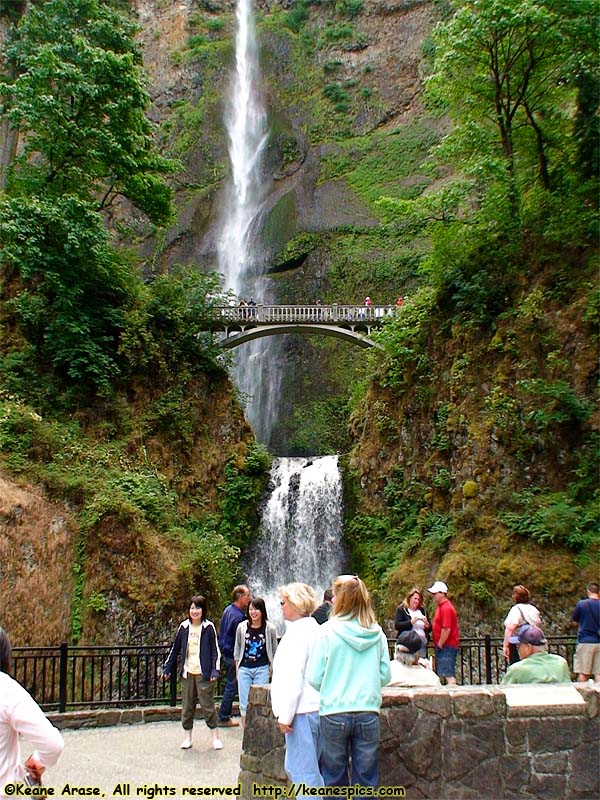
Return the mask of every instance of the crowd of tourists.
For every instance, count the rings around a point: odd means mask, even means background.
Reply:
[[[201,595],[192,596],[185,619],[180,623],[162,672],[165,680],[176,670],[182,679],[182,749],[191,749],[194,720],[198,706],[212,737],[212,748],[222,750],[219,727],[237,727],[240,723],[233,716],[233,703],[237,693],[242,726],[245,722],[251,686],[271,683],[271,706],[285,741],[285,771],[292,782],[310,787],[333,786],[378,786],[381,692],[383,686],[436,687],[455,684],[460,631],[456,609],[448,597],[448,584],[438,579],[426,591],[436,607],[431,621],[420,589],[413,587],[396,610],[394,622],[397,635],[393,660],[389,659],[387,638],[377,622],[366,585],[356,574],[337,576],[319,604],[314,588],[298,581],[278,588],[286,630],[279,642],[262,597],[252,597],[247,585],[237,585],[217,627],[208,617],[206,599]],[[7,784],[38,785],[45,768],[56,763],[65,743],[28,692],[11,677],[11,646],[7,634],[0,627],[0,799]],[[548,652],[541,616],[526,587],[518,585],[513,588],[513,603],[504,622],[504,652],[508,666],[501,683],[568,683],[572,678],[566,659]],[[571,623],[579,629],[573,668],[579,681],[600,680],[600,596],[597,582],[587,585],[587,597],[576,604]],[[36,749],[22,764],[18,736],[23,734]],[[225,675],[225,685],[218,712],[215,706],[214,691],[218,676]],[[430,641],[433,646],[433,659],[427,656]]]
[[[386,636],[376,620],[368,590],[358,575],[337,576],[319,604],[313,587],[297,581],[278,588],[286,630],[279,643],[262,597],[252,597],[247,585],[236,586],[221,619],[217,638],[211,621],[197,618],[198,608],[206,609],[203,596],[192,598],[188,619],[181,623],[164,671],[168,677],[181,655],[181,676],[184,684],[182,718],[185,735],[181,748],[192,747],[191,732],[197,702],[204,710],[203,691],[210,694],[204,719],[213,732],[213,748],[223,747],[215,729],[240,725],[232,715],[235,695],[239,694],[239,712],[244,726],[251,685],[271,683],[271,707],[286,742],[285,771],[292,783],[314,787],[359,785],[374,787],[378,785],[379,721],[383,686],[437,687],[455,684],[460,635],[457,611],[448,596],[448,584],[438,579],[426,590],[436,609],[430,620],[422,592],[414,586],[396,610],[394,624],[397,635],[393,658],[390,662]],[[572,677],[566,659],[548,652],[540,614],[524,585],[513,588],[513,604],[504,621],[504,650],[508,667],[502,683],[568,683]],[[579,601],[572,618],[579,631],[574,668],[580,681],[592,676],[600,682],[599,596],[597,583],[590,583],[586,600]],[[210,702],[218,670],[227,677],[218,714]],[[202,654],[209,651],[211,660],[205,668]],[[433,644],[432,657],[428,658],[428,644]]]

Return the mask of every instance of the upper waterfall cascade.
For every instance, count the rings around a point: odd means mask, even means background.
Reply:
[[[239,297],[252,297],[259,302],[268,301],[262,256],[263,250],[260,234],[264,199],[268,188],[263,169],[263,155],[268,136],[267,117],[262,99],[258,50],[251,0],[238,0],[236,10],[237,30],[236,35],[235,68],[232,72],[230,90],[226,105],[225,122],[231,171],[231,178],[224,200],[218,245],[219,269],[225,278],[225,288],[232,290]],[[234,378],[236,385],[247,398],[246,413],[259,440],[267,445],[277,416],[277,405],[282,372],[279,355],[281,345],[272,341],[256,341],[246,344],[235,363]]]

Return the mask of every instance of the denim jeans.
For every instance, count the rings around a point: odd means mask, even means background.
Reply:
[[[218,715],[219,721],[224,722],[230,719],[232,711],[232,704],[237,691],[237,682],[235,664],[234,658],[223,655],[221,659],[226,668],[226,682],[223,692],[222,699]]]
[[[435,647],[435,670],[439,677],[455,677],[457,655],[459,651],[457,647],[444,646],[443,648]]]
[[[253,685],[264,685],[269,683],[269,665],[262,665],[264,666],[252,667],[240,666],[238,670],[238,687],[240,710],[241,714],[245,716],[248,703],[250,688]]]
[[[293,732],[284,734],[286,746],[284,768],[291,782],[296,784],[303,783],[311,787],[320,787],[324,785],[323,778],[319,769],[319,759],[321,755],[321,741],[319,719],[319,715],[317,711],[310,713],[296,714],[292,722]],[[298,795],[299,799],[305,795]]]
[[[374,712],[353,712],[327,715],[320,718],[323,751],[321,765],[325,786],[342,786],[357,785],[378,787],[378,764],[380,729],[379,715]],[[351,777],[349,773],[349,761],[351,757]]]

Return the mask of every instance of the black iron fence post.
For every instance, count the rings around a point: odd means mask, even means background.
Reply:
[[[60,647],[59,666],[59,712],[63,713],[66,711],[67,697],[67,686],[68,664],[68,643],[61,643]]]
[[[492,656],[491,637],[489,634],[485,634],[484,639],[485,665],[486,684],[492,684]]]

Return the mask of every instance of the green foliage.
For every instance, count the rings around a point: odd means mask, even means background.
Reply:
[[[285,16],[285,25],[295,33],[299,33],[307,21],[309,16],[308,3],[304,0],[293,0],[292,8]]]
[[[348,93],[337,83],[332,84],[327,84],[323,89],[323,93],[334,105],[337,111],[342,112],[347,111],[349,97]]]
[[[193,268],[179,265],[166,275],[160,275],[140,290],[137,303],[131,309],[121,338],[119,351],[124,363],[124,371],[129,375],[148,373],[167,381],[202,372],[217,371],[215,360],[219,350],[210,333],[212,321],[213,308],[223,302],[220,292],[220,279],[216,274],[206,275]]]
[[[518,192],[538,180],[547,190],[552,186],[558,168],[557,159],[574,156],[571,132],[565,124],[564,109],[573,103],[576,97],[575,77],[580,71],[589,72],[598,52],[598,31],[593,19],[593,0],[567,0],[561,3],[542,0],[455,0],[455,14],[446,23],[438,25],[434,33],[436,52],[434,71],[428,82],[429,98],[434,105],[448,108],[455,122],[454,131],[446,141],[445,153],[459,158],[462,170],[496,179],[503,170],[510,184],[509,190],[513,211],[518,207]]]
[[[265,489],[271,464],[271,458],[267,450],[260,444],[254,444],[249,451],[244,463],[240,466],[237,462],[230,462],[225,469],[225,483],[220,488],[220,519],[219,530],[224,537],[235,546],[242,549],[249,544],[250,538],[257,529],[257,510],[259,502]]]
[[[130,301],[134,280],[108,244],[108,238],[99,216],[88,203],[72,195],[66,194],[59,198],[48,200],[32,196],[0,201],[0,262],[9,273],[20,274],[23,290],[6,303],[6,309],[22,327],[40,365],[51,365],[62,378],[88,386],[103,394],[109,394],[111,382],[117,374],[116,351],[119,332],[123,325],[124,306]]]
[[[600,535],[598,529],[598,520],[600,516],[600,493],[596,492],[596,496],[585,505],[578,504],[565,492],[545,492],[535,489],[526,489],[512,498],[518,510],[501,513],[500,519],[512,534],[528,537],[542,544],[551,543],[564,544],[579,554],[580,563],[586,563],[600,544]]]
[[[431,512],[427,512],[419,514],[419,527],[422,534],[422,543],[434,553],[439,556],[443,555],[447,550],[450,542],[454,534],[454,529],[451,515]]]
[[[183,574],[187,576],[189,593],[196,593],[198,584],[207,587],[205,591],[214,613],[225,605],[227,590],[237,576],[237,567],[240,550],[231,544],[230,540],[218,530],[218,518],[212,515],[198,519],[191,517],[184,521],[180,533],[185,549],[181,566]]]
[[[435,427],[435,434],[431,437],[430,446],[433,451],[445,452],[451,449],[451,445],[447,427],[449,415],[449,407],[447,403],[439,403],[434,415]]]
[[[490,591],[485,582],[481,581],[472,581],[469,585],[469,591],[474,600],[482,606],[492,609],[496,606],[496,598]]]
[[[592,404],[585,398],[577,395],[566,380],[560,380],[549,383],[541,379],[527,379],[518,381],[518,385],[528,397],[530,403],[533,407],[526,417],[540,430],[545,430],[555,425],[576,422],[581,422],[588,419],[592,411]]]
[[[401,311],[391,318],[374,337],[385,348],[386,354],[381,381],[383,385],[392,388],[399,388],[407,385],[414,380],[427,376],[432,364],[426,345],[431,323],[437,308],[437,298],[434,290],[424,287],[416,292],[402,307]]]
[[[103,612],[107,610],[109,606],[109,601],[103,593],[99,592],[94,592],[87,597],[85,601],[86,607],[96,612]]]
[[[357,514],[348,521],[345,527],[345,536],[351,548],[353,566],[362,579],[370,584],[377,585],[385,574],[392,569],[397,562],[397,543],[394,539],[389,520],[383,516],[370,516],[362,514]]]
[[[338,147],[322,158],[321,163],[320,182],[343,177],[369,207],[372,213],[383,222],[397,221],[396,209],[380,201],[383,195],[397,200],[419,195],[433,178],[425,174],[420,175],[420,169],[429,149],[437,142],[438,136],[434,129],[417,122],[399,127],[392,132],[350,138],[340,143]],[[346,92],[339,84],[332,84],[331,93]],[[404,179],[411,177],[411,187],[404,184]],[[385,235],[385,230],[379,230],[379,236]],[[420,179],[415,183],[415,176]]]
[[[82,512],[81,518],[84,528],[90,529],[97,525],[106,516],[127,520],[141,519],[150,524],[165,529],[169,527],[169,522],[175,514],[176,495],[169,490],[164,477],[152,472],[141,471],[112,474],[108,471],[103,482],[102,491],[95,493]]]
[[[216,32],[222,31],[225,27],[225,22],[220,18],[212,18],[214,19],[209,19],[205,21],[205,25],[208,30]]]
[[[157,373],[214,370],[215,351],[210,340],[207,295],[216,284],[183,278],[179,292],[160,279],[150,288],[144,287],[133,265],[113,247],[106,229],[105,209],[122,194],[158,225],[170,221],[172,212],[171,190],[159,176],[176,165],[158,156],[153,141],[153,130],[145,114],[148,98],[133,24],[111,5],[91,0],[50,0],[32,6],[15,28],[5,53],[15,72],[0,79],[0,115],[17,128],[23,145],[14,163],[6,194],[0,198],[0,259],[4,280],[0,288],[0,323],[19,333],[10,344],[0,341],[0,373],[6,383],[27,396],[57,392],[72,393],[69,402],[87,402],[92,395],[111,396],[116,381],[149,366]],[[35,374],[35,380],[26,381],[26,371]]]
[[[362,10],[364,5],[363,0],[337,0],[336,5],[336,11],[340,14],[348,17],[353,20]]]
[[[141,55],[134,39],[135,29],[123,14],[96,0],[49,0],[32,6],[16,28],[6,51],[7,58],[15,65],[16,77],[0,79],[0,111],[21,134],[23,147],[17,158],[12,181],[13,191],[60,197],[66,192],[79,195],[84,201],[105,209],[119,194],[126,196],[157,224],[169,221],[172,211],[170,190],[158,180],[157,174],[173,171],[175,164],[158,156],[152,140],[152,128],[145,114],[148,98],[141,66]]]
[[[342,41],[346,39],[351,39],[354,35],[355,31],[353,26],[349,24],[327,24],[322,34],[326,42],[335,42]]]
[[[324,455],[346,451],[349,446],[347,430],[347,423],[349,412],[347,401],[342,395],[313,401],[309,401],[295,407],[293,412],[292,419],[286,424],[290,430],[289,444],[290,452],[296,455]]]
[[[342,62],[337,59],[327,62],[323,65],[323,69],[326,74],[337,71],[342,65]]]
[[[420,546],[426,547],[434,556],[439,557],[445,553],[455,532],[452,515],[429,511],[425,504],[426,486],[399,468],[393,474],[388,476],[383,495],[387,507],[377,516],[358,513],[346,524],[346,536],[351,548],[353,562],[358,570],[371,584],[385,584],[398,564]]]

